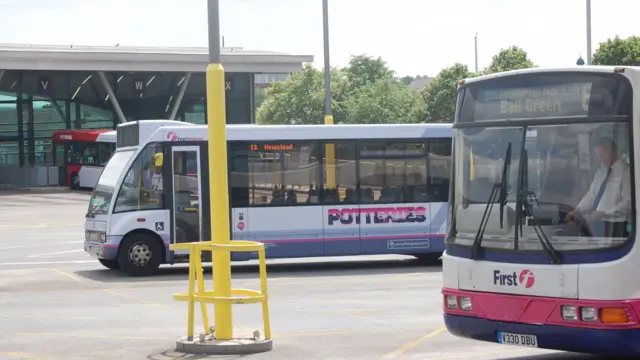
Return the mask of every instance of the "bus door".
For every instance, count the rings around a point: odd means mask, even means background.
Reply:
[[[447,225],[448,205],[449,190],[450,186],[451,160],[451,155],[452,143],[451,139],[428,139],[427,179],[427,191],[429,199],[430,227],[430,235],[440,238],[445,234]]]
[[[202,169],[201,146],[172,146],[171,151],[172,177],[172,185],[171,189],[172,193],[173,205],[171,210],[172,214],[172,243],[198,242],[203,240],[204,236],[203,225],[203,180],[205,180]],[[188,255],[188,251],[175,251],[174,256]]]

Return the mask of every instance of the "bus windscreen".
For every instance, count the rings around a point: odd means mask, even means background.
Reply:
[[[591,74],[587,73],[571,74],[546,74],[538,73],[513,75],[480,82],[472,82],[460,89],[458,102],[462,101],[457,122],[467,122],[550,118],[585,116],[603,116],[630,115],[631,89],[625,78],[618,74]]]

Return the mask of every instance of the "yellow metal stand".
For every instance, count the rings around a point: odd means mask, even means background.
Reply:
[[[175,301],[188,301],[188,321],[187,338],[193,341],[194,333],[194,317],[195,303],[200,303],[204,332],[212,336],[206,304],[223,305],[230,307],[234,304],[262,303],[264,339],[271,339],[270,321],[269,319],[265,248],[263,243],[237,240],[226,244],[215,244],[211,242],[201,242],[174,244],[170,246],[171,250],[188,250],[190,254],[189,259],[189,289],[187,293],[177,293],[172,296]],[[231,252],[258,252],[259,260],[260,291],[248,289],[230,289],[230,296],[216,290],[215,285],[213,290],[206,290],[204,280],[202,263],[201,259],[203,251],[211,251],[215,256],[215,253],[226,253],[228,257]],[[218,335],[218,328],[215,327],[216,339],[223,340]],[[232,328],[229,332],[232,339],[233,335]],[[196,290],[196,279],[198,283],[198,289]]]
[[[272,344],[268,312],[265,249],[262,243],[246,241],[231,241],[229,205],[226,126],[225,75],[221,62],[219,20],[219,0],[208,0],[209,46],[209,64],[206,70],[206,79],[210,208],[211,241],[174,244],[170,246],[171,250],[189,250],[189,289],[187,293],[174,294],[175,300],[188,302],[188,327],[186,339],[178,339],[176,350],[180,349],[186,352],[199,353],[226,354],[253,353],[271,350]],[[232,320],[232,304],[257,303],[262,303],[264,324],[265,340],[257,339],[255,335],[252,340],[234,344]],[[258,251],[260,262],[261,291],[231,288],[231,267],[230,256],[232,251],[249,252]],[[202,265],[202,251],[212,251],[213,281],[213,290],[206,290],[204,280]],[[201,335],[200,343],[193,343],[194,327],[194,309],[196,301],[200,303],[205,333]],[[211,302],[214,306],[215,333],[211,341],[206,341],[207,336],[212,337],[206,305]],[[196,278],[198,282],[198,290],[194,289]]]
[[[215,340],[233,340],[232,311],[232,304],[262,303],[265,337],[268,341],[271,337],[269,321],[267,299],[266,268],[264,244],[250,241],[231,241],[228,187],[228,180],[224,70],[220,63],[213,63],[206,68],[206,91],[207,95],[209,175],[209,185],[210,191],[212,242],[196,242],[170,245],[171,250],[188,250],[190,254],[189,271],[189,293],[174,294],[174,300],[188,301],[188,324],[187,339],[192,340],[194,331],[194,307],[196,302],[200,302],[205,333],[211,336],[206,303],[214,304]],[[230,255],[232,251],[243,252],[258,252],[260,261],[261,291],[231,288],[231,272]],[[205,289],[201,259],[202,251],[212,251],[213,281],[214,287],[211,291]],[[198,281],[198,291],[195,290],[196,277]]]

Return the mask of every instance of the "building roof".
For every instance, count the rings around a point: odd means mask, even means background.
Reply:
[[[423,78],[418,78],[409,84],[409,88],[414,89],[422,89],[426,87],[434,78],[430,77],[421,77]]]
[[[114,46],[43,45],[29,44],[0,44],[0,69],[7,70],[113,71],[186,72],[204,72],[208,64],[208,47],[150,47]],[[221,48],[222,64],[226,72],[277,73],[287,73],[301,71],[303,63],[314,61],[312,55],[299,55],[277,52],[250,50],[235,48]]]

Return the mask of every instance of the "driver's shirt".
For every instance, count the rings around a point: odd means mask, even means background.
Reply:
[[[163,190],[163,179],[162,175],[157,174],[153,174],[151,180],[151,185],[152,189],[157,190]]]
[[[583,214],[587,214],[592,211],[604,212],[603,221],[620,222],[628,221],[629,214],[631,207],[631,190],[629,165],[619,158],[611,167],[611,173],[607,179],[608,166],[601,166],[596,172],[590,188],[576,208]],[[601,198],[598,204],[595,204],[601,186],[605,180],[607,181]]]

